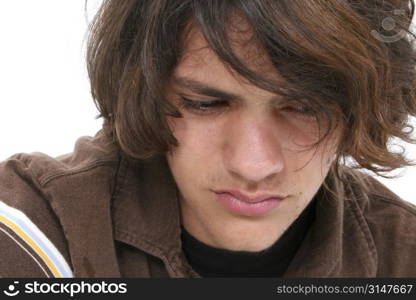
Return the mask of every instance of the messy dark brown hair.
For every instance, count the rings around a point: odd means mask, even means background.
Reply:
[[[181,54],[181,42],[190,22],[200,29],[212,50],[229,67],[258,87],[294,100],[307,99],[317,116],[318,121],[323,120],[329,124],[325,133],[316,145],[331,133],[338,124],[343,128],[337,148],[337,156],[333,165],[339,177],[339,164],[345,163],[345,158],[352,158],[355,163],[353,167],[366,169],[384,177],[389,177],[385,173],[398,168],[415,164],[405,157],[403,148],[398,153],[391,148],[393,138],[416,144],[412,136],[413,129],[408,118],[416,115],[416,98],[415,94],[416,70],[414,35],[409,29],[414,12],[414,0],[310,0],[104,0],[90,27],[87,52],[87,63],[93,98],[104,121],[104,128],[124,153],[137,160],[164,154],[178,144],[169,128],[166,115],[181,117],[180,113],[164,96],[164,88],[169,80]],[[236,14],[243,16],[253,30],[253,40],[264,48],[279,75],[285,79],[284,84],[266,78],[250,69],[236,55],[231,47],[227,30],[230,16]]]

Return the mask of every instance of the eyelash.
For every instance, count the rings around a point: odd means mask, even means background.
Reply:
[[[227,101],[219,100],[205,101],[201,101],[191,100],[181,96],[182,102],[182,107],[193,112],[197,114],[203,115],[207,115],[216,113],[218,109],[228,106]],[[299,115],[305,118],[314,118],[314,111],[309,107],[305,105],[301,105],[296,108],[296,106],[288,106],[284,107],[285,110]]]
[[[204,101],[197,101],[188,99],[184,97],[181,97],[182,102],[180,106],[191,112],[200,115],[210,115],[215,113],[218,112],[218,109],[227,107],[229,104],[225,101],[220,100]]]

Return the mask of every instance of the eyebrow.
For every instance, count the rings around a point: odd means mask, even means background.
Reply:
[[[186,88],[196,93],[207,96],[223,100],[234,101],[238,100],[242,100],[242,97],[238,95],[221,90],[202,82],[186,77],[181,77],[175,76],[173,79],[174,83],[184,88]]]

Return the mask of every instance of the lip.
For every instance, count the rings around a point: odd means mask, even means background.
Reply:
[[[251,195],[245,194],[241,192],[233,190],[233,191],[228,190],[226,191],[214,191],[216,195],[216,199],[229,211],[234,214],[253,217],[256,216],[262,216],[267,214],[277,208],[280,204],[287,196],[276,195],[268,193],[266,193]]]
[[[278,200],[282,200],[288,196],[285,196],[268,193],[258,193],[254,195],[245,194],[245,193],[235,190],[222,190],[220,191],[214,191],[216,194],[227,193],[240,200],[245,202],[252,203],[256,203],[272,198],[274,198]]]

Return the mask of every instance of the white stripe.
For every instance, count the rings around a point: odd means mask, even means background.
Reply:
[[[68,264],[63,256],[50,240],[46,236],[23,212],[4,203],[5,202],[0,201],[0,213],[4,212],[3,216],[4,215],[7,217],[11,215],[16,219],[12,221],[17,224],[18,224],[21,229],[29,236],[33,239],[41,241],[41,243],[36,243],[40,248],[47,253],[49,257],[56,266],[62,273],[62,277],[73,277],[72,272]],[[43,248],[41,244],[44,244]]]

